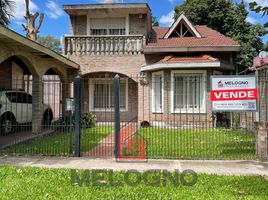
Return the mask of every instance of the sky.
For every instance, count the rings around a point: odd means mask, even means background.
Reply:
[[[62,5],[71,4],[84,4],[103,3],[108,2],[113,0],[30,0],[30,12],[41,12],[45,14],[45,16],[40,32],[41,35],[47,35],[49,34],[57,38],[61,38],[62,35],[69,33],[69,21],[68,16],[62,9]],[[173,21],[174,6],[181,4],[185,0],[114,0],[117,2],[137,2],[148,3],[152,11],[154,16],[156,16],[161,26],[170,26]],[[14,0],[16,4],[14,15],[16,17],[11,21],[10,28],[19,33],[25,35],[21,24],[25,22],[24,16],[25,12],[25,5],[24,0]],[[254,24],[259,23],[264,24],[262,23],[268,22],[268,16],[263,17],[259,14],[253,13],[255,12],[251,12],[246,20]],[[258,4],[264,6],[268,6],[268,0],[255,0]],[[264,43],[268,41],[268,36],[263,38]],[[243,0],[248,4],[251,0]],[[239,2],[241,0],[234,0],[235,2]]]

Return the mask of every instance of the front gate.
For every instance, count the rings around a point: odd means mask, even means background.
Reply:
[[[138,133],[139,126],[137,113],[138,115],[137,95],[138,91],[137,82],[130,78],[122,77],[121,78],[117,75],[114,79],[113,77],[90,78],[81,78],[82,88],[89,91],[89,96],[82,95],[81,98],[83,102],[88,102],[82,110],[89,110],[92,115],[96,120],[95,127],[88,129],[82,127],[81,134],[81,155],[93,158],[115,158],[120,161],[133,160],[146,160],[146,151],[145,144],[143,144],[139,138]]]

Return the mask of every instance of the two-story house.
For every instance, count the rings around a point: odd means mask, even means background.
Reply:
[[[120,96],[121,112],[121,121],[127,121],[137,117],[139,122],[146,121],[152,123],[156,121],[172,121],[181,120],[189,115],[198,117],[200,121],[212,121],[209,93],[210,87],[210,76],[214,74],[231,74],[235,69],[233,62],[233,53],[239,50],[239,45],[231,39],[205,26],[193,25],[183,13],[179,17],[170,27],[151,27],[151,10],[148,4],[142,3],[65,5],[64,10],[70,17],[70,34],[63,37],[63,55],[80,64],[81,72],[83,79],[83,112],[95,112],[99,121],[112,121],[113,115],[113,77],[118,73],[121,78]]]

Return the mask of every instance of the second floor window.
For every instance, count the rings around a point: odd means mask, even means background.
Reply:
[[[91,18],[90,21],[90,31],[91,35],[125,35],[126,33],[126,19],[124,18]]]

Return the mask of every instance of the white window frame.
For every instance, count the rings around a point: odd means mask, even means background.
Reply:
[[[160,72],[153,72],[152,75],[152,79],[151,94],[152,109],[152,113],[164,113],[164,72],[162,71],[158,71]],[[161,75],[162,81],[162,92],[161,90],[162,96],[162,109],[160,110],[156,110],[155,105],[155,101],[154,97],[155,91],[154,93],[155,89],[154,80],[157,75]]]
[[[206,96],[207,88],[206,79],[207,75],[207,71],[205,70],[173,70],[175,71],[171,71],[171,87],[170,98],[171,104],[170,111],[175,114],[178,113],[191,113],[195,114],[206,113],[206,101],[207,97]],[[199,73],[197,74],[202,74],[202,80],[204,83],[203,88],[204,86],[203,97],[203,103],[200,109],[194,109],[190,108],[186,109],[177,109],[179,110],[174,109],[174,76],[177,74],[192,74],[190,73],[194,74]]]
[[[95,84],[94,82],[102,80],[105,81],[112,81],[112,83],[114,79],[112,78],[92,78],[94,79],[90,79],[89,84],[89,111],[92,112],[113,112],[114,110],[114,108],[94,108],[94,90]],[[128,110],[128,89],[129,91],[128,83],[128,79],[126,78],[120,78],[120,82],[121,80],[125,81],[126,85],[126,92],[125,90],[126,98],[126,108],[122,109],[121,107],[120,110],[122,112],[127,112]]]

